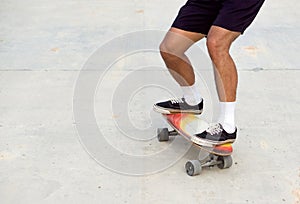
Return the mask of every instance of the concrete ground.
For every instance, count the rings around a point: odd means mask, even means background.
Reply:
[[[240,72],[237,114],[239,133],[238,141],[234,144],[233,165],[230,169],[222,170],[215,168],[204,169],[200,176],[190,177],[185,174],[184,165],[186,161],[197,157],[197,149],[192,148],[180,137],[166,143],[158,143],[155,137],[157,127],[162,127],[166,125],[159,115],[151,111],[151,105],[156,101],[177,92],[178,88],[170,78],[157,52],[158,44],[184,0],[149,1],[99,0],[31,0],[27,1],[1,0],[0,5],[0,192],[0,204],[13,203],[300,203],[300,139],[299,135],[300,105],[299,89],[300,85],[299,44],[299,5],[297,0],[282,1],[278,0],[266,1],[256,20],[243,36],[237,40],[231,51]],[[204,77],[211,69],[203,42],[199,42],[190,53],[200,77]],[[208,103],[205,117],[209,118],[212,112],[213,97]],[[214,94],[209,85],[202,92],[207,99]],[[206,83],[212,82],[206,78]]]

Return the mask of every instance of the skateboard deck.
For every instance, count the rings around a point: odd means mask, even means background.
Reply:
[[[182,136],[189,141],[192,142],[191,139],[195,133],[196,134],[203,132],[208,126],[207,122],[206,122],[202,119],[200,119],[197,115],[193,114],[185,113],[176,113],[172,114],[162,114],[168,123],[178,134]],[[222,156],[227,156],[231,155],[233,151],[232,144],[233,143],[228,143],[220,145],[212,145],[206,146],[200,145],[193,143],[196,146],[203,150],[215,155]]]

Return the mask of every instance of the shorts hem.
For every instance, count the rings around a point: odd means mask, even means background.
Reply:
[[[213,23],[212,26],[217,26],[232,32],[238,32],[242,34],[244,33],[245,29],[241,29],[231,28],[230,27],[215,23]]]
[[[209,33],[207,32],[206,32],[190,28],[182,27],[183,26],[178,26],[173,24],[172,26],[171,24],[171,28],[175,28],[186,31],[191,32],[192,32],[200,34],[206,35]]]

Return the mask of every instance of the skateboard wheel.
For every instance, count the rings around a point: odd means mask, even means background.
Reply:
[[[219,156],[217,160],[222,162],[217,165],[218,167],[218,168],[222,169],[229,168],[232,166],[233,160],[232,162],[232,157],[230,156]]]
[[[159,141],[159,142],[168,141],[169,139],[169,133],[168,128],[158,128],[157,131],[157,137]]]
[[[194,176],[200,174],[200,173],[202,169],[202,167],[200,161],[196,160],[191,160],[187,162],[185,166],[186,172],[189,176]]]

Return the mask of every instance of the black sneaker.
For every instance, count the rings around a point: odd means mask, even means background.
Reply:
[[[201,114],[203,110],[203,98],[202,100],[199,104],[192,106],[186,103],[184,98],[180,98],[176,99],[172,99],[164,102],[161,102],[154,104],[153,109],[157,112],[165,114],[180,113],[186,113]]]
[[[210,124],[210,125],[207,130],[201,133],[194,135],[191,139],[191,141],[197,144],[205,146],[218,145],[224,144],[227,143],[232,143],[235,141],[237,133],[237,128],[234,133],[227,133],[223,128],[221,124],[217,123],[214,124]]]

